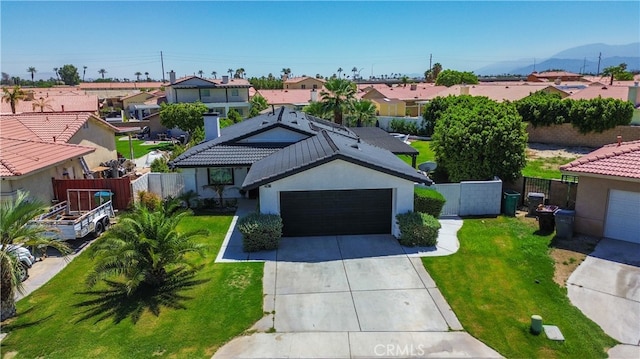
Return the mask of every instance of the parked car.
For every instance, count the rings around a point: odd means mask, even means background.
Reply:
[[[28,277],[28,270],[32,267],[36,260],[29,250],[21,245],[16,245],[12,244],[7,246],[7,253],[12,254],[17,257],[21,264],[19,273],[21,282],[25,281]]]

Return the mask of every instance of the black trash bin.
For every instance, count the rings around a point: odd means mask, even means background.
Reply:
[[[561,209],[555,212],[556,232],[556,236],[563,238],[570,239],[573,237],[574,225],[575,211],[573,210]]]
[[[558,209],[558,206],[548,205],[540,205],[536,210],[536,214],[539,226],[540,232],[549,233],[553,232],[555,228],[555,213]]]
[[[528,215],[531,216],[535,216],[536,214],[536,209],[537,209],[539,205],[544,204],[545,195],[544,193],[530,192],[528,194]]]

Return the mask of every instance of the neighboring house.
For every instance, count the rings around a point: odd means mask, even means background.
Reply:
[[[304,89],[278,89],[274,90],[266,89],[257,90],[257,93],[264,97],[268,104],[278,107],[283,106],[293,110],[302,110],[303,107],[308,105],[312,102],[318,102],[318,95],[321,90],[315,89],[308,90]]]
[[[101,99],[115,99],[145,90],[161,90],[169,83],[157,82],[82,82],[77,87],[89,94],[98,96]]]
[[[98,167],[100,163],[118,158],[115,143],[115,133],[120,130],[91,113],[52,113],[46,114],[32,113],[16,115],[3,115],[0,121],[0,133],[2,137],[23,140],[77,145],[94,149],[90,154],[83,157],[89,171],[93,168]],[[78,178],[83,178],[81,171]]]
[[[532,82],[553,82],[557,80],[564,81],[582,81],[582,75],[564,71],[549,71],[547,72],[540,72],[542,73],[534,72],[527,76],[527,81]]]
[[[486,97],[497,102],[512,101],[517,101],[539,91],[559,94],[563,98],[570,96],[568,93],[549,84],[538,84],[520,83],[516,82],[514,83],[505,83],[501,84],[497,83],[468,85],[455,85],[447,88],[436,95],[441,97],[464,95],[479,96]]]
[[[50,203],[54,198],[52,178],[61,179],[83,178],[83,171],[82,158],[94,152],[95,148],[62,143],[33,140],[10,138],[3,132],[0,138],[0,201],[13,199],[20,190],[29,192],[31,197],[40,199],[45,203]]]
[[[415,117],[420,115],[421,106],[424,101],[430,100],[436,97],[438,93],[446,89],[444,86],[435,86],[431,84],[420,83],[418,84],[413,84],[390,86],[370,86],[362,88],[366,93],[359,97],[372,100],[386,98],[390,100],[399,100],[404,102],[405,111],[395,116],[410,116]]]
[[[201,102],[207,106],[211,111],[219,113],[222,117],[226,117],[230,109],[235,109],[238,113],[244,117],[248,116],[250,111],[249,94],[250,85],[246,79],[229,79],[229,76],[223,76],[222,79],[207,79],[194,76],[190,76],[176,80],[174,72],[170,72],[170,83],[165,89],[166,97],[168,103],[197,102]]]
[[[607,145],[584,156],[566,165],[560,167],[563,174],[578,176],[579,180],[575,208],[575,228],[577,232],[598,237],[605,237],[637,243],[640,243],[640,140]]]
[[[239,197],[248,193],[249,197],[259,197],[260,212],[280,214],[283,219],[285,236],[296,236],[380,233],[400,234],[395,218],[397,214],[413,210],[414,182],[431,184],[429,179],[406,164],[388,149],[382,148],[384,141],[372,145],[348,128],[282,107],[270,113],[257,116],[219,131],[218,117],[205,115],[206,141],[188,150],[173,161],[172,165],[181,169],[184,176],[185,190],[192,190],[206,198],[217,198],[215,190],[218,185],[226,186],[223,197]]]
[[[40,91],[36,92],[25,90],[27,94],[27,99],[19,100],[16,104],[16,114],[25,113],[53,113],[76,112],[88,112],[97,114],[99,109],[99,102],[97,97],[93,95],[84,95],[75,93],[62,95],[49,95]],[[11,114],[11,108],[9,103],[2,101],[0,108],[0,113],[5,114]]]
[[[617,99],[625,101],[632,100],[629,96],[629,87],[625,86],[621,86],[615,85],[611,86],[600,83],[592,83],[584,89],[580,91],[569,96],[570,99],[578,100],[579,99],[592,99],[600,97],[603,98],[610,98]]]
[[[308,90],[313,89],[320,89],[324,86],[325,80],[311,77],[304,76],[302,77],[287,78],[283,83],[284,89],[304,89]]]

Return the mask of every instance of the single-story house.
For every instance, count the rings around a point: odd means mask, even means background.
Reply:
[[[563,174],[578,176],[579,180],[575,208],[575,228],[577,232],[598,237],[604,237],[633,242],[640,243],[640,140],[606,145],[568,164],[560,167]]]
[[[282,107],[272,112],[254,117],[220,130],[217,115],[205,116],[205,142],[191,148],[172,161],[172,165],[182,169],[186,191],[191,190],[206,198],[217,198],[215,189],[224,186],[224,198],[245,196],[258,197],[260,212],[281,214],[284,224],[284,236],[295,236],[387,233],[398,235],[399,229],[395,220],[396,215],[413,210],[414,183],[431,184],[431,180],[399,159],[391,150],[382,147],[384,140],[374,144],[369,143],[350,129],[306,114]]]

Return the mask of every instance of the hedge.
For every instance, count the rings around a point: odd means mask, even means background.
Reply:
[[[427,214],[416,212],[408,212],[397,215],[397,218],[401,233],[398,240],[401,245],[413,247],[414,246],[423,246],[428,247],[435,246],[437,243],[439,229],[441,228],[439,221],[434,217]]]
[[[428,214],[436,218],[440,216],[443,207],[446,201],[443,195],[435,190],[426,188],[416,187],[414,190],[414,211],[423,213]]]
[[[254,212],[242,218],[238,222],[238,228],[243,236],[243,250],[246,252],[253,252],[263,250],[272,250],[278,248],[280,238],[282,237],[282,230],[283,226],[281,216],[274,214],[265,214]]]

